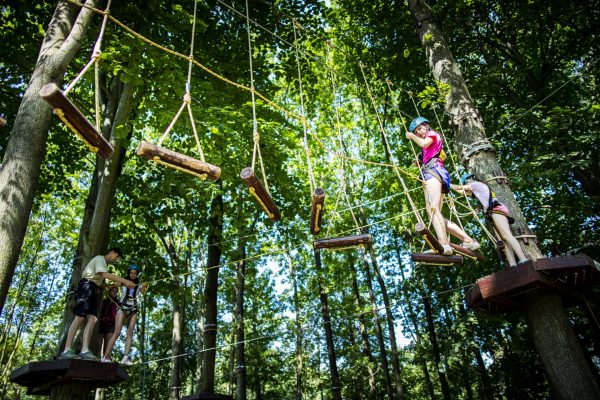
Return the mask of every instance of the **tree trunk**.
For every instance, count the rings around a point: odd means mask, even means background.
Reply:
[[[21,249],[32,206],[41,166],[45,153],[48,128],[51,117],[51,109],[38,94],[42,86],[50,82],[61,82],[65,71],[84,41],[85,34],[92,18],[92,11],[69,4],[65,1],[60,1],[49,24],[35,67],[16,116],[0,169],[0,213],[2,220],[0,227],[0,314],[4,305]],[[88,0],[86,4],[96,6],[98,1]]]
[[[83,269],[92,258],[104,252],[107,247],[110,216],[116,189],[117,179],[120,174],[131,131],[125,141],[114,139],[117,127],[126,123],[131,114],[134,85],[121,83],[118,77],[114,77],[109,95],[104,106],[104,124],[102,128],[103,137],[110,138],[114,145],[114,154],[109,160],[103,160],[98,157],[94,172],[95,172],[86,202],[76,255],[71,273],[70,288],[75,289],[81,277]],[[59,345],[57,349],[57,355],[62,351],[68,330],[73,318],[72,306],[67,303],[63,315]],[[90,348],[94,352],[98,351],[95,331]]]
[[[340,382],[338,373],[336,356],[330,317],[329,312],[328,295],[322,283],[322,272],[321,255],[319,250],[314,250],[318,284],[318,288],[320,296],[321,308],[326,338],[331,379],[331,392],[333,400],[342,400]]]
[[[376,329],[376,335],[379,346],[382,369],[387,395],[390,400],[394,398],[394,393],[392,387],[387,357],[387,353],[382,328],[380,322],[380,318],[378,308],[372,283],[372,278],[370,270],[370,266],[367,257],[367,253],[363,251],[363,264],[366,276],[366,281],[369,293],[370,302],[373,315],[373,322]]]
[[[171,347],[171,356],[170,391],[170,400],[179,400],[181,388],[181,363],[182,335],[182,329],[183,321],[178,291],[181,289],[177,283],[172,296],[172,315],[173,325]]]
[[[357,280],[357,272],[355,267],[350,262],[349,266],[352,272],[352,289],[355,301],[356,308],[359,313],[359,329],[361,337],[361,352],[366,361],[366,374],[368,382],[369,392],[369,399],[373,400],[377,399],[377,391],[374,372],[373,371],[372,366],[374,362],[370,347],[366,324],[365,316],[362,312],[364,306],[361,298]]]
[[[545,371],[551,386],[559,398],[600,398],[600,391],[586,362],[581,348],[572,329],[569,325],[566,311],[559,295],[552,292],[527,296],[522,305],[534,343],[543,363]],[[425,50],[430,67],[435,78],[440,81],[450,85],[451,90],[446,102],[446,111],[451,117],[450,121],[455,131],[455,147],[460,154],[475,142],[487,139],[480,115],[474,104],[460,70],[427,4],[420,0],[409,0],[409,4],[415,23],[417,33]],[[495,155],[488,150],[471,155],[465,167],[483,179],[488,179],[502,172]],[[514,227],[527,228],[527,222],[509,186],[491,180],[490,185],[503,203],[507,206],[516,222]],[[543,257],[534,241],[529,241],[529,245],[522,247],[526,254],[534,258]]]
[[[238,248],[240,261],[236,262],[236,306],[235,310],[236,332],[236,369],[237,373],[236,388],[236,400],[246,400],[246,368],[245,361],[244,306],[245,274],[246,262],[245,263],[246,253],[246,244],[242,234],[242,228],[239,228],[239,246]]]
[[[293,304],[295,317],[296,339],[296,347],[295,351],[296,355],[295,359],[296,359],[295,373],[296,377],[295,400],[302,400],[303,396],[302,383],[302,378],[303,358],[302,360],[303,348],[302,341],[303,337],[303,333],[301,321],[299,316],[301,311],[298,293],[298,285],[294,267],[291,256],[287,251],[286,256],[288,262],[293,293]]]
[[[432,347],[432,353],[440,382],[441,385],[443,398],[446,400],[450,400],[451,396],[450,389],[444,372],[442,369],[441,357],[436,334],[432,313],[431,307],[428,296],[423,296],[423,302],[427,321],[430,340]]]
[[[371,265],[375,273],[376,278],[380,288],[385,308],[386,321],[388,326],[390,344],[392,352],[391,358],[392,360],[392,368],[396,391],[396,398],[399,400],[403,400],[403,390],[401,378],[399,357],[394,324],[394,318],[392,314],[392,309],[387,291],[387,288],[380,271],[372,245],[367,246],[371,261]],[[361,215],[363,215],[361,208]]]
[[[222,195],[216,195],[212,201],[209,222],[208,245],[207,270],[203,299],[205,307],[204,342],[204,348],[202,368],[200,379],[200,392],[214,393],[214,389],[217,323],[217,305],[218,283],[218,276],[221,254],[221,247],[223,223],[223,199]]]
[[[479,348],[475,347],[473,350],[477,364],[480,376],[481,382],[480,398],[482,398],[485,400],[493,400],[493,390],[489,375],[486,368],[484,361]]]

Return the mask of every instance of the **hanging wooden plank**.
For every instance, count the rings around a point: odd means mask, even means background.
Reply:
[[[324,210],[325,191],[321,188],[315,188],[312,198],[311,216],[310,225],[310,230],[313,235],[317,235],[321,230],[322,218]]]
[[[250,192],[261,206],[267,214],[269,219],[274,221],[278,221],[282,218],[277,206],[250,166],[241,170],[240,176],[246,183]]]
[[[449,244],[453,249],[455,252],[467,257],[473,260],[484,260],[485,258],[480,254],[476,253],[473,251],[456,244],[450,242]]]
[[[355,235],[333,238],[327,238],[319,240],[314,241],[313,244],[314,249],[332,249],[357,246],[364,244],[372,244],[372,236],[369,234],[361,234],[359,235]]]
[[[82,113],[65,95],[56,84],[50,83],[45,85],[40,89],[39,94],[53,108],[53,112],[60,118],[62,122],[81,138],[91,151],[104,159],[110,158],[114,150],[110,143],[105,139],[85,117]]]
[[[441,244],[437,239],[426,226],[423,222],[418,222],[415,226],[415,230],[425,241],[429,247],[437,253],[443,254],[444,250]]]
[[[413,253],[412,256],[412,260],[416,262],[431,265],[448,266],[456,264],[463,264],[463,257],[459,255],[454,255],[446,256],[437,254],[421,253]]]
[[[222,170],[218,167],[208,163],[200,161],[189,156],[143,141],[138,144],[136,152],[138,156],[171,168],[193,175],[203,180],[208,178],[213,181],[219,180]]]

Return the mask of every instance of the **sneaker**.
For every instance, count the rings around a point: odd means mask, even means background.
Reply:
[[[480,244],[476,241],[475,240],[471,242],[463,242],[460,246],[469,250],[474,251],[480,248]]]
[[[96,356],[95,356],[91,350],[88,350],[84,352],[81,352],[78,357],[84,360],[96,361],[100,359]]]
[[[72,359],[77,357],[77,355],[75,351],[71,349],[69,349],[64,351],[59,355],[58,359],[62,360],[67,359]]]
[[[133,362],[129,356],[124,356],[121,361],[121,364],[123,364],[127,366],[132,366],[133,364]]]
[[[109,359],[102,357],[101,360],[102,363],[111,363],[114,362],[110,359]]]
[[[442,245],[443,249],[444,249],[443,254],[443,255],[448,256],[453,254],[453,250],[451,246],[449,245]]]

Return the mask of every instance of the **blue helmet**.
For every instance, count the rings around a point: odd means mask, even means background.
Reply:
[[[420,116],[415,118],[411,121],[411,122],[409,126],[409,131],[412,132],[419,126],[424,123],[429,123],[429,120],[425,119],[427,118],[421,117]]]
[[[131,270],[136,270],[138,273],[141,272],[141,267],[136,264],[131,264],[128,268],[128,273]]]
[[[464,185],[466,182],[468,180],[472,178],[473,178],[474,175],[469,173],[466,173],[462,175],[460,179],[461,184]]]

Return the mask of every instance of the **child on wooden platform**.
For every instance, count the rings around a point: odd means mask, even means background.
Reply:
[[[133,264],[128,267],[127,278],[136,284],[133,288],[123,287],[120,299],[120,306],[116,315],[114,332],[108,343],[107,347],[104,350],[104,355],[101,362],[112,362],[111,354],[114,346],[124,324],[127,324],[127,330],[124,353],[121,363],[128,366],[133,364],[130,354],[131,350],[134,331],[138,313],[137,302],[137,296],[140,289],[145,292],[146,286],[140,283],[139,276],[141,269],[139,265]]]
[[[422,117],[416,117],[410,124],[409,128],[410,132],[406,132],[406,138],[412,140],[421,148],[422,176],[425,183],[425,193],[426,209],[438,239],[444,250],[443,255],[453,255],[453,250],[449,243],[448,233],[462,241],[461,247],[471,250],[479,249],[479,243],[473,239],[456,224],[445,218],[441,212],[445,193],[449,193],[450,185],[450,176],[444,165],[443,142],[440,134],[431,129],[428,120]]]
[[[135,287],[134,283],[110,273],[107,270],[107,265],[115,262],[121,257],[122,252],[119,248],[115,247],[110,249],[106,256],[99,255],[95,257],[87,264],[82,273],[82,278],[79,282],[76,291],[76,304],[73,310],[75,317],[70,326],[67,335],[64,351],[60,354],[59,359],[69,359],[78,357],[83,359],[94,360],[98,359],[89,348],[90,342],[95,325],[97,321],[97,313],[98,295],[101,291],[105,279],[120,283],[129,288]],[[81,325],[85,321],[87,321],[84,330],[83,335],[81,352],[78,355],[72,347],[74,338]]]
[[[510,266],[516,266],[517,262],[517,257],[519,262],[526,261],[527,259],[519,243],[512,233],[510,228],[510,224],[514,223],[514,219],[510,216],[509,211],[506,206],[501,203],[496,199],[494,194],[486,183],[475,180],[473,174],[464,174],[461,178],[461,185],[452,184],[451,189],[461,193],[474,197],[480,204],[483,211],[491,222],[502,240],[505,244],[505,251],[508,262]]]

